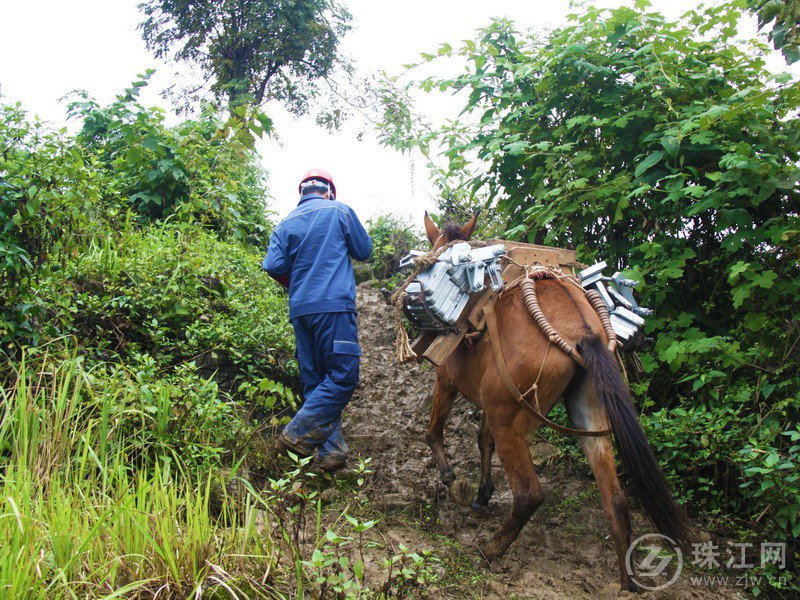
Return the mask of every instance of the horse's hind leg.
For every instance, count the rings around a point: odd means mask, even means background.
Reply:
[[[631,575],[626,568],[626,554],[630,545],[631,529],[627,499],[619,483],[610,436],[598,437],[583,436],[579,439],[589,462],[600,492],[604,513],[609,523],[616,548],[620,573],[621,588],[630,591],[636,591],[637,587],[631,579]],[[565,398],[570,418],[577,428],[589,430],[608,429],[609,423],[604,410],[598,401],[593,387],[586,380]]]
[[[484,411],[478,435],[478,442],[481,458],[480,481],[477,497],[473,505],[473,509],[482,510],[487,506],[491,498],[494,491],[494,486],[492,480],[491,467],[492,459],[495,448],[495,441],[489,428],[485,412]]]
[[[544,494],[533,464],[523,428],[518,428],[511,426],[495,426],[492,431],[498,454],[502,462],[513,496],[512,512],[490,541],[481,549],[487,561],[501,557],[516,539],[524,526],[543,501]]]

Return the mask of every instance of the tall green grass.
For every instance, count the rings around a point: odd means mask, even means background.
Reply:
[[[160,462],[146,471],[131,468],[122,420],[136,416],[117,413],[115,406],[131,406],[104,386],[96,386],[79,357],[52,364],[45,359],[35,373],[28,372],[24,361],[18,368],[18,376],[0,392],[0,592],[2,598],[40,598],[235,597],[245,598],[280,597],[286,583],[278,580],[278,552],[270,534],[270,517],[263,500],[252,494],[233,500],[212,474],[198,475],[195,470],[183,468],[178,460]],[[120,389],[119,394],[131,394],[130,389]]]

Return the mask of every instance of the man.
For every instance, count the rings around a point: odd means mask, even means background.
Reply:
[[[317,450],[319,468],[331,471],[344,467],[348,451],[342,434],[341,415],[358,383],[360,354],[357,336],[355,301],[355,281],[351,259],[366,261],[372,253],[372,242],[353,210],[335,199],[336,189],[332,178],[325,170],[315,169],[306,173],[299,184],[300,200],[298,206],[275,227],[263,265],[269,275],[289,289],[289,318],[294,328],[301,381],[304,388],[304,404],[278,438],[278,448],[290,450],[302,456],[310,456]]]

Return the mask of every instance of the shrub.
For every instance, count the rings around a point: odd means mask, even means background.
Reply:
[[[373,252],[371,261],[374,278],[385,279],[398,272],[398,262],[413,249],[426,249],[428,245],[410,223],[394,215],[384,214],[367,222],[367,230],[373,242]]]
[[[267,378],[290,382],[296,376],[296,364],[293,358],[293,339],[283,291],[259,269],[260,255],[247,246],[234,242],[222,242],[213,234],[193,225],[167,224],[127,230],[105,240],[92,242],[85,251],[42,280],[36,292],[37,300],[47,309],[49,317],[45,330],[49,339],[68,333],[77,336],[83,348],[95,359],[128,362],[148,355],[160,371],[169,372],[188,363],[196,363],[200,377],[214,377],[225,392],[234,393],[241,382]]]
[[[197,119],[187,119],[173,127],[165,126],[163,110],[147,108],[138,102],[138,96],[153,71],[148,71],[109,106],[102,108],[84,92],[78,92],[68,106],[69,116],[82,121],[82,127],[75,139],[76,145],[89,151],[95,159],[93,167],[107,182],[103,202],[104,216],[113,220],[131,208],[143,223],[169,219],[201,224],[218,232],[224,237],[257,244],[267,229],[265,177],[256,155],[223,121],[212,106],[206,106]]]
[[[90,234],[97,227],[89,218],[91,207],[100,194],[100,187],[81,150],[72,146],[63,131],[52,131],[38,121],[31,122],[18,104],[0,106],[0,146],[2,153],[0,165],[0,346],[6,353],[13,353],[18,342],[37,342],[39,337],[33,322],[37,315],[34,305],[29,302],[28,291],[38,269],[49,260],[62,260],[79,237]]]
[[[239,140],[238,132],[224,124],[209,106],[195,119],[187,119],[173,127],[166,127],[162,110],[141,106],[136,97],[146,83],[149,72],[104,109],[82,92],[68,106],[70,117],[82,119],[82,128],[75,138],[30,119],[19,105],[0,106],[0,147],[3,153],[0,172],[0,348],[11,356],[22,346],[41,342],[41,308],[30,296],[41,270],[52,262],[62,263],[72,256],[83,252],[84,246],[135,223],[146,225],[164,220],[195,224],[218,233],[222,238],[257,245],[262,243],[269,229],[267,221],[265,175],[253,150]]]
[[[94,394],[114,398],[108,407],[108,418],[117,423],[119,439],[124,441],[123,449],[127,465],[150,470],[155,464],[176,463],[187,471],[207,473],[211,467],[229,463],[238,441],[248,439],[253,427],[245,418],[245,411],[239,404],[224,399],[215,380],[202,378],[193,364],[183,364],[165,374],[150,355],[133,355],[125,365],[112,362],[99,364],[92,370],[90,379]]]

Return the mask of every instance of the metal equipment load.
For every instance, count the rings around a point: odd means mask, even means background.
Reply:
[[[499,258],[507,253],[503,244],[474,248],[466,242],[453,245],[440,255],[436,263],[420,273],[406,288],[405,315],[417,329],[444,332],[457,331],[456,325],[471,295],[486,290],[485,280],[488,276],[490,289],[498,292],[503,286]],[[411,264],[416,253],[411,253],[400,262],[401,268]]]
[[[617,271],[612,277],[606,277],[602,271],[608,266],[604,260],[579,272],[578,277],[583,288],[588,290],[593,289],[597,291],[607,306],[610,314],[610,321],[619,341],[624,349],[632,344],[640,335],[645,322],[644,317],[651,315],[653,310],[639,306],[633,296],[632,290],[637,286],[638,282],[623,277],[621,273]]]

